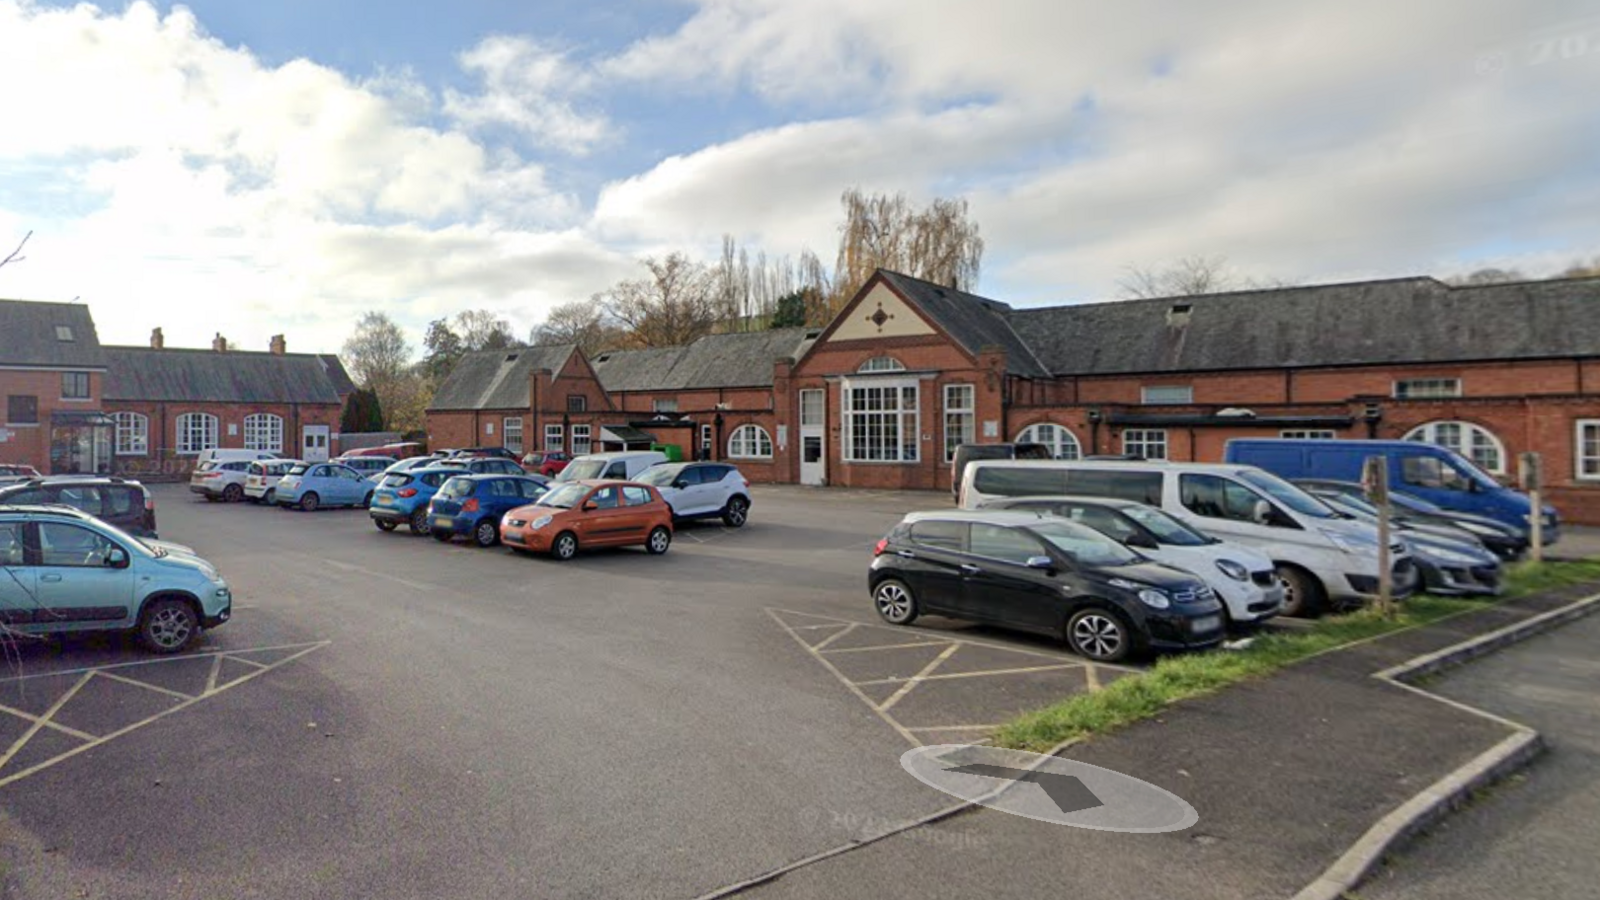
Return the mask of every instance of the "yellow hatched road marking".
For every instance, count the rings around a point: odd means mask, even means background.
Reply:
[[[931,661],[915,676],[908,681],[879,707],[880,711],[888,711],[913,690],[918,684],[930,675],[940,665],[951,657],[956,651],[960,649],[960,645],[954,643]]]
[[[877,686],[914,681],[927,681],[950,680],[1000,675],[1025,674],[1029,673],[1084,668],[1079,664],[1061,664],[1055,665],[977,671],[913,676],[909,678],[888,678],[855,683],[862,686]]]
[[[32,722],[30,726],[0,758],[0,767],[4,767],[71,699],[94,677],[94,672],[87,672],[40,717]]]

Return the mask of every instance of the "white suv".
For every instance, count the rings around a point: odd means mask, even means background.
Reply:
[[[746,522],[750,506],[749,481],[732,465],[714,462],[658,463],[637,476],[633,481],[654,486],[670,506],[675,520],[720,517],[728,527],[740,527]]]
[[[237,502],[245,498],[245,485],[251,463],[244,460],[221,461],[209,460],[200,463],[191,475],[190,490],[203,496],[209,501]]]

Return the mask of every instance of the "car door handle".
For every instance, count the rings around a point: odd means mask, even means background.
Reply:
[[[42,582],[48,582],[53,583],[62,581],[62,576],[59,574],[50,573],[41,575],[39,579]]]
[[[977,566],[969,564],[962,564],[960,567],[960,571],[965,575],[978,575],[983,573],[983,570]]]
[[[907,559],[917,559],[916,554],[907,550],[896,551],[896,556]]]

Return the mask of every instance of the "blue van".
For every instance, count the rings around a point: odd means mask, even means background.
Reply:
[[[1365,459],[1374,455],[1387,458],[1390,489],[1421,498],[1443,508],[1485,516],[1526,531],[1529,527],[1530,497],[1503,485],[1470,461],[1449,448],[1425,442],[1396,440],[1246,439],[1229,439],[1225,449],[1226,462],[1253,465],[1290,480],[1313,478],[1360,482]],[[1559,536],[1559,519],[1554,507],[1544,506],[1543,543],[1553,544]]]

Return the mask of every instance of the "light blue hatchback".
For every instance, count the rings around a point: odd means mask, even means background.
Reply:
[[[296,507],[308,512],[324,507],[368,507],[376,486],[359,470],[337,463],[308,463],[294,466],[279,482],[275,489],[275,497],[279,506],[286,508]]]

